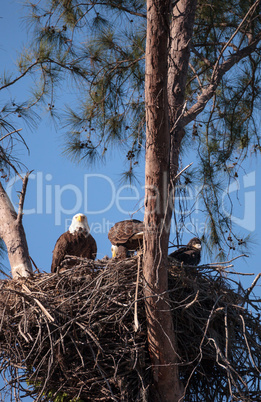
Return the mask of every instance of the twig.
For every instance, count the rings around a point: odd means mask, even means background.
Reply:
[[[250,294],[255,286],[257,282],[261,276],[261,273],[259,273],[254,280],[252,284],[247,290],[245,297],[245,299],[246,299],[247,299]],[[244,304],[243,305],[245,304],[246,300],[245,300]]]
[[[217,265],[226,264],[230,263],[235,260],[242,257],[249,257],[249,256],[245,254],[241,254],[241,255],[235,257],[230,260],[222,262],[223,261],[219,262],[217,262],[206,264],[210,266],[213,265]]]
[[[34,66],[38,64],[38,60],[35,61],[35,62],[30,65],[27,69],[25,69],[23,73],[19,76],[13,80],[5,84],[1,87],[0,86],[0,90],[1,90],[10,86],[14,84],[20,79],[26,75]]]
[[[170,131],[170,135],[172,135],[172,134],[175,130],[177,127],[179,122],[184,115],[185,114],[185,110],[187,105],[187,101],[185,101],[181,112],[179,116],[175,122],[175,123],[171,129]]]
[[[237,34],[250,13],[257,7],[258,3],[260,3],[260,0],[256,0],[255,2],[250,8],[235,31],[231,36],[222,49],[216,62],[212,73],[212,78],[213,78],[216,72],[220,60],[226,49]]]
[[[137,273],[137,277],[135,293],[134,311],[134,331],[137,332],[139,328],[139,324],[138,317],[137,309],[138,289],[139,285],[140,267],[140,262],[141,256],[139,256],[138,260]]]
[[[31,291],[29,289],[25,284],[22,284],[22,287],[26,292],[28,294],[32,297],[37,304],[48,319],[50,322],[54,322],[55,320],[45,308],[39,300],[33,296]]]
[[[23,178],[19,172],[16,168],[11,162],[10,159],[6,158],[4,154],[3,153],[2,151],[1,156],[1,157],[7,165],[9,165],[14,171],[17,176],[22,180],[23,180]]]
[[[5,138],[9,136],[22,130],[22,128],[21,128],[19,129],[18,129],[8,133],[7,134],[0,138],[0,141],[4,140]]]
[[[117,402],[117,400],[114,396],[113,392],[109,383],[109,382],[106,377],[98,362],[98,360],[96,356],[95,355],[93,348],[92,349],[91,344],[89,344],[90,349],[92,353],[96,366],[97,365],[99,372],[100,370],[101,375],[106,383],[109,390],[111,394],[111,398],[116,402]]]
[[[167,247],[169,248],[167,249],[172,248],[176,247],[174,248],[181,247],[185,247],[188,245],[186,244],[182,245],[184,244],[177,245],[179,244],[174,244],[173,242],[169,242],[173,245]]]
[[[37,272],[40,273],[40,271],[36,264],[30,255],[29,257]]]
[[[253,273],[247,273],[232,271],[225,271],[229,274],[235,275],[248,276],[252,276],[255,274]]]
[[[197,300],[199,295],[199,290],[198,290],[194,298],[190,303],[186,304],[187,305],[183,308],[187,309],[191,307]]]
[[[23,207],[24,203],[26,190],[28,182],[29,175],[33,172],[31,170],[29,173],[28,171],[23,179],[23,183],[21,193],[20,191],[19,205],[17,218],[17,222],[20,223],[22,222],[23,211]]]
[[[255,363],[255,362],[252,356],[251,349],[248,342],[246,334],[245,321],[242,315],[240,313],[240,317],[242,322],[243,330],[243,334],[245,341],[252,363],[258,372],[261,374],[261,371],[260,370]]]
[[[173,180],[174,181],[186,170],[194,163],[192,162],[184,168],[177,174]]]

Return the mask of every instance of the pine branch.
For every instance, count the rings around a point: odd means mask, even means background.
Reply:
[[[256,45],[260,42],[261,38],[261,33],[260,31],[255,40],[249,45],[240,50],[232,55],[218,67],[216,69],[215,73],[212,77],[211,81],[206,89],[204,89],[199,97],[197,102],[187,111],[181,119],[179,123],[181,127],[185,127],[199,115],[204,109],[207,103],[212,97],[226,72],[228,71],[236,64],[244,58],[248,56],[256,50]]]
[[[1,136],[0,141],[4,140],[5,138],[13,134],[17,133],[23,129],[21,128],[19,129],[18,129],[8,133],[2,137]]]
[[[1,87],[0,88],[0,92],[1,90],[13,85],[14,84],[26,75],[32,68],[38,64],[38,60],[37,60],[26,69],[24,71],[22,74],[13,80],[9,82]]]
[[[128,13],[129,14],[136,16],[141,17],[145,19],[147,18],[147,15],[143,13],[136,12],[129,9],[128,8],[121,5],[118,5],[116,1],[113,5],[113,7]]]

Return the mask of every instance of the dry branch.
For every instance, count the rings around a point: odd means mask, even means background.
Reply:
[[[23,186],[20,198],[18,215],[16,212],[5,190],[0,181],[0,236],[3,240],[6,246],[12,274],[12,278],[16,279],[20,277],[29,277],[33,272],[28,249],[26,237],[22,223],[22,210],[25,194],[29,173],[28,173],[23,181]]]
[[[19,205],[17,217],[17,221],[20,225],[21,224],[23,215],[23,209],[25,197],[28,181],[29,177],[32,172],[31,170],[29,173],[28,171],[23,179],[23,182],[22,189],[20,193],[19,201]]]

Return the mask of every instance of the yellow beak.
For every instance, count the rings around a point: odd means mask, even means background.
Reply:
[[[111,249],[112,253],[112,258],[115,258],[116,256],[116,247],[112,247]]]
[[[78,215],[77,217],[77,221],[82,222],[84,218],[84,216],[82,215]]]

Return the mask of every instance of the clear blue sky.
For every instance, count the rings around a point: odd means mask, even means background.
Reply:
[[[140,162],[140,185],[136,184],[132,191],[120,183],[120,174],[123,169],[124,156],[118,148],[111,152],[106,164],[96,165],[92,168],[74,164],[62,155],[63,139],[63,131],[51,125],[47,112],[42,111],[42,121],[37,129],[31,131],[20,123],[23,129],[22,133],[30,150],[29,156],[21,143],[16,146],[16,152],[29,170],[33,170],[26,195],[24,225],[28,242],[30,254],[41,271],[50,272],[52,253],[56,240],[68,227],[71,218],[75,213],[84,212],[87,216],[92,233],[98,244],[98,258],[102,258],[106,254],[110,256],[110,244],[107,237],[108,229],[117,221],[129,218],[133,212],[141,208],[144,191],[144,162]],[[256,274],[260,271],[261,217],[259,206],[261,202],[261,195],[260,186],[261,182],[260,165],[253,157],[244,167],[238,180],[239,190],[233,182],[230,189],[233,200],[237,203],[233,217],[239,232],[250,234],[255,239],[249,259],[240,259],[235,262],[234,270],[238,272],[252,272]],[[17,53],[26,42],[26,32],[24,24],[21,20],[21,5],[19,1],[6,1],[1,4],[0,19],[0,49],[1,59],[0,72],[4,69],[15,72],[14,65]],[[2,106],[6,100],[9,93],[20,99],[26,98],[29,93],[29,82],[24,82],[2,94],[0,102]],[[198,229],[198,235],[205,221],[201,214],[195,212],[193,219]],[[10,191],[11,199],[17,204],[18,199],[16,192],[20,190],[22,184],[18,181]],[[241,282],[246,286],[252,283],[254,277],[242,277]],[[143,220],[142,209],[134,217]],[[188,241],[191,235],[187,232],[184,236],[184,242]],[[187,156],[188,163],[193,162],[193,154]],[[260,284],[255,293],[261,295]],[[7,260],[5,261],[6,269],[10,270]],[[66,103],[66,93],[63,93],[63,99]],[[173,234],[171,240],[175,239]]]

